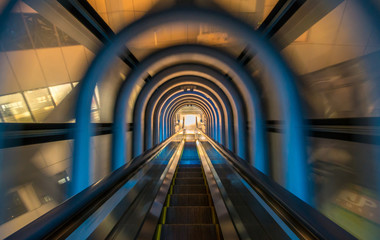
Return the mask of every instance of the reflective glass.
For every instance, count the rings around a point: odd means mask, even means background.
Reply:
[[[294,234],[272,211],[268,210],[267,206],[259,196],[245,181],[218,151],[207,141],[202,141],[202,144],[212,164],[213,171],[215,171],[214,175],[233,222],[239,235],[240,236],[245,239],[253,239],[257,238],[262,239],[296,239]]]
[[[92,122],[99,122],[100,120],[100,118],[99,111],[96,110],[92,112],[91,115]]]
[[[69,82],[68,84],[64,84],[56,86],[50,87],[49,88],[51,94],[56,105],[60,105],[58,104],[69,94],[72,89],[71,85]]]
[[[80,80],[87,69],[89,63],[95,55],[85,46],[78,42],[78,37],[73,37],[72,28],[61,25],[62,21],[62,16],[52,16],[51,12],[40,6],[42,4],[35,1],[29,1],[26,3],[20,0],[13,9],[10,17],[4,26],[5,36],[0,45],[0,70],[1,74],[0,78],[2,85],[0,89],[0,95],[25,92],[26,100],[31,105],[30,108],[33,116],[35,115],[34,121],[41,122],[53,108],[55,103],[62,103],[62,99],[68,94],[71,88],[69,84]],[[54,115],[56,116],[55,121],[59,121],[66,122],[72,118],[69,114],[60,112]],[[53,99],[46,94],[46,90],[37,91],[34,96],[33,90],[43,88],[49,88],[53,95]],[[34,99],[30,99],[37,96],[39,99]],[[58,24],[62,29],[58,28]],[[4,121],[9,122],[5,118]]]
[[[92,100],[91,109],[93,113],[94,111],[99,109],[98,105],[100,104],[99,101],[100,101],[99,96],[99,89],[97,85],[95,88],[95,92],[94,96]],[[93,114],[93,120],[99,120],[99,114]],[[72,83],[74,87],[74,88],[80,83],[78,82],[74,82]]]
[[[0,170],[3,190],[6,195],[1,207],[1,211],[7,213],[0,218],[0,240],[6,237],[50,210],[59,204],[67,198],[66,194],[70,179],[71,171],[72,140],[66,140],[40,144],[35,144],[17,147],[6,148],[0,149],[0,153],[4,158],[6,162]],[[66,182],[62,181],[63,177]]]
[[[308,28],[292,42],[288,44],[286,40],[290,38],[290,32],[280,32],[279,41],[286,47],[281,51],[288,63],[299,76],[299,87],[307,108],[306,112],[310,118],[335,118],[379,116],[380,108],[380,97],[378,93],[378,85],[371,80],[378,77],[379,71],[377,64],[379,56],[380,44],[377,27],[368,21],[366,14],[361,10],[360,1],[343,1],[332,9],[327,3],[323,5],[330,10],[328,14],[322,15],[310,22]]]
[[[43,121],[54,108],[54,105],[52,101],[51,96],[47,88],[46,88],[34,90],[29,91],[25,91],[24,93],[31,110],[36,121],[41,122]]]
[[[374,158],[380,151],[377,145],[368,144],[321,138],[309,138],[310,144],[310,150],[308,158],[312,171],[311,176],[314,185],[315,199],[318,210],[342,227],[360,239],[377,239],[380,235],[380,212],[377,210],[380,203],[377,184],[377,177],[380,173]]]
[[[144,165],[109,199],[80,226],[70,235],[70,239],[86,238],[89,239],[102,239],[107,238],[111,231],[117,230],[115,234],[117,239],[135,239],[146,216],[149,213],[150,207],[156,196],[167,172],[170,166],[169,161],[170,157],[178,147],[180,141],[174,141],[170,143],[155,156]],[[119,228],[120,225],[124,227]]]
[[[12,94],[4,96],[0,96],[0,111],[4,121],[7,122],[33,122],[33,120],[29,111],[26,105],[23,96],[19,93],[15,93],[17,94]]]

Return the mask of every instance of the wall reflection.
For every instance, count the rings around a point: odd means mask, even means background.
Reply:
[[[48,122],[48,116],[72,90],[78,83],[76,82],[72,84],[63,84],[40,89],[30,90],[20,93],[11,94],[0,96],[0,117],[3,122]],[[92,122],[99,122],[99,99],[98,88],[96,88],[96,93],[94,96],[92,103]]]

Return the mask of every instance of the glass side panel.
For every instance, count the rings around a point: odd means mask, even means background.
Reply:
[[[319,211],[351,234],[360,239],[379,239],[380,233],[380,213],[378,207],[380,203],[378,182],[378,176],[380,175],[378,157],[380,153],[380,149],[378,145],[324,138],[307,137],[307,161],[309,169],[308,177],[312,194],[315,209]],[[273,157],[272,170],[272,174],[277,177],[273,180],[285,187],[283,170],[286,166],[280,151],[278,151],[283,143],[282,134],[270,132],[268,135],[271,140],[272,146],[271,152]],[[375,132],[372,128],[368,128],[367,132]]]
[[[72,89],[72,87],[70,83],[66,84],[64,84],[51,87],[49,87],[51,94],[56,105],[60,105],[58,104],[69,94]]]
[[[15,93],[17,94],[12,94],[4,96],[0,96],[0,109],[2,117],[5,122],[32,122],[33,120],[29,111],[26,105],[23,96],[19,93]]]
[[[5,205],[4,209],[5,211],[4,218],[0,219],[0,224],[2,224],[11,220],[27,212],[26,206],[25,205],[21,199],[19,193],[16,191],[14,191],[7,194],[6,193],[5,200]]]
[[[352,234],[359,239],[379,239],[380,235],[380,213],[378,209],[380,203],[378,186],[378,181],[379,171],[378,162],[375,156],[378,156],[380,150],[378,145],[359,143],[339,140],[309,137],[309,152],[308,161],[312,170],[310,176],[314,185],[316,208],[333,221]]]
[[[0,169],[0,179],[7,195],[4,197],[11,202],[2,201],[0,208],[1,213],[8,211],[6,216],[1,214],[0,221],[0,239],[3,239],[50,210],[60,204],[68,198],[68,190],[72,177],[72,162],[73,140],[65,140],[46,143],[7,148],[0,149],[0,154],[6,163]],[[110,153],[111,135],[107,134],[91,137],[91,183],[97,182],[106,176],[110,174]],[[21,203],[17,202],[17,193]],[[9,206],[8,210],[4,209]],[[24,204],[26,211],[23,207]]]
[[[42,122],[54,108],[54,105],[49,92],[47,88],[42,88],[44,89],[39,89],[35,90],[27,91],[24,92],[26,98],[34,117],[37,122]]]
[[[41,122],[54,107],[54,103],[58,104],[62,104],[62,99],[68,94],[70,89],[69,84],[81,80],[94,56],[93,51],[97,51],[94,48],[90,51],[87,45],[83,45],[80,38],[75,34],[73,34],[73,27],[62,25],[62,16],[52,16],[51,12],[43,8],[35,1],[19,1],[11,12],[10,17],[4,25],[4,39],[1,40],[0,49],[0,70],[1,74],[0,79],[1,84],[0,93],[1,96],[17,93],[25,93],[26,100],[32,115],[31,118],[24,119],[21,121],[36,122]],[[60,112],[56,112],[54,122],[66,122],[72,119],[72,115]],[[49,98],[45,90],[38,91],[33,93],[35,89],[49,88],[54,96]],[[4,118],[4,122],[15,122],[15,119]],[[30,99],[38,96],[39,99]]]
[[[294,233],[275,215],[258,195],[254,191],[234,169],[220,153],[214,149],[210,143],[206,141],[202,141],[202,144],[208,156],[215,171],[216,180],[223,196],[227,208],[233,221],[240,238],[245,239],[297,239]]]
[[[169,167],[168,164],[171,157],[176,150],[180,141],[173,141],[166,146],[163,150],[150,160],[141,168],[108,200],[93,214],[70,235],[70,239],[86,238],[91,239],[104,239],[112,233],[118,239],[135,239],[142,225],[160,187]]]
[[[6,213],[0,217],[0,239],[3,239],[27,224],[49,211],[68,198],[66,194],[70,180],[72,153],[72,140],[66,140],[40,144],[34,144],[25,146],[0,149],[0,153],[3,157],[4,164],[0,170],[0,174],[2,183],[2,193],[6,193],[0,207],[0,211]]]
[[[332,9],[327,2],[322,4],[330,10],[326,15],[322,15],[310,23],[307,29],[292,42],[286,45],[281,52],[292,69],[298,76],[300,91],[305,103],[306,114],[311,118],[338,118],[379,116],[380,108],[379,85],[371,79],[377,79],[379,74],[378,61],[380,54],[380,41],[378,27],[369,21],[368,14],[364,12],[360,2],[345,0]],[[283,31],[278,33],[280,41],[289,38],[291,33]]]

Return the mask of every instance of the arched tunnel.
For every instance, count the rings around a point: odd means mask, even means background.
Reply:
[[[0,5],[0,189],[1,193],[0,236],[4,239],[380,239],[380,234],[380,115],[380,2],[376,0],[72,0],[1,0]]]

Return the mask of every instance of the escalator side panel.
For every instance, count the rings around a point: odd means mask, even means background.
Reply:
[[[142,201],[147,201],[146,197],[143,193],[154,191],[155,181],[164,170],[167,164],[170,157],[177,148],[179,142],[172,142],[161,152],[157,156],[152,162],[152,166],[147,170],[139,173],[145,175],[137,183],[136,185],[112,211],[99,225],[92,233],[89,237],[89,239],[104,239],[117,236],[117,233],[119,233],[118,227],[123,226],[128,226],[129,232],[132,237],[135,230],[130,230],[133,229],[140,228],[135,225],[130,225],[122,220],[127,218],[135,214],[135,209],[138,209],[142,207],[138,203]]]
[[[202,144],[215,170],[218,175],[227,194],[232,203],[233,208],[237,212],[242,223],[248,234],[250,239],[289,239],[289,237],[271,216],[252,195],[242,182],[240,177],[236,172],[226,161],[223,156],[218,153],[212,146],[210,143],[204,141]]]

